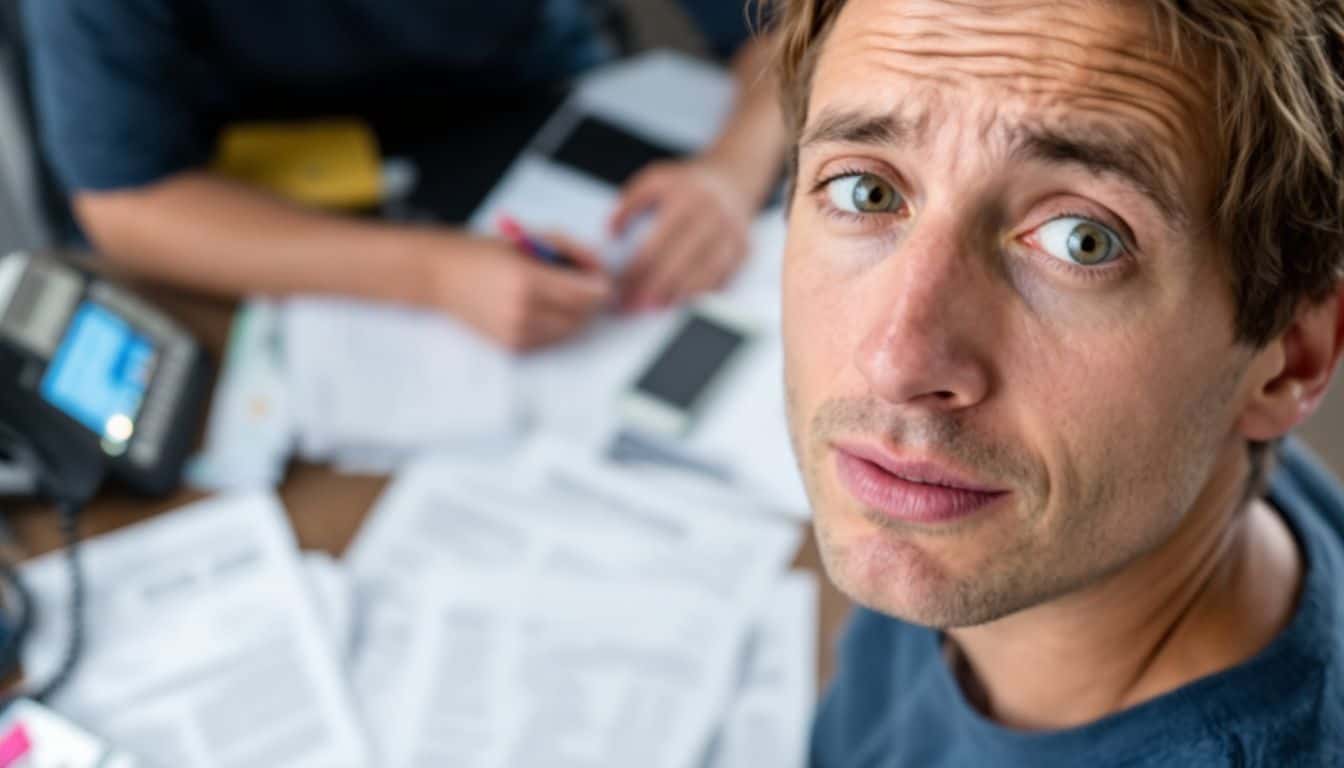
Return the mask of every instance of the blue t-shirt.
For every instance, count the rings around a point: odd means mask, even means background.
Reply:
[[[1280,464],[1272,479],[1270,498],[1295,533],[1304,557],[1305,575],[1299,603],[1290,624],[1266,649],[1247,662],[1091,724],[1058,732],[1011,731],[983,717],[967,703],[941,652],[939,633],[862,609],[855,615],[842,642],[838,675],[819,710],[813,732],[810,763],[814,768],[981,767],[1169,766],[1179,768],[1210,766],[1344,766],[1344,539],[1344,492],[1298,443],[1283,444]]]
[[[221,127],[239,119],[343,114],[372,115],[385,106],[432,99],[437,108],[456,96],[485,95],[565,80],[610,57],[582,0],[140,0],[21,0],[44,150],[66,189],[102,190],[135,186],[207,163]],[[742,42],[747,25],[735,0],[681,0],[717,51]],[[738,7],[738,15],[723,13],[724,5]]]

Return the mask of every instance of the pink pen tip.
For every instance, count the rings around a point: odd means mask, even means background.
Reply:
[[[524,232],[518,221],[512,217],[506,214],[501,214],[497,219],[497,227],[502,233],[511,238],[519,238],[524,237]]]

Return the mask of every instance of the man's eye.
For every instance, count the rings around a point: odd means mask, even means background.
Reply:
[[[1043,251],[1057,259],[1083,266],[1097,266],[1112,261],[1123,253],[1124,246],[1119,236],[1108,228],[1089,219],[1065,216],[1051,220],[1037,229],[1033,236]]]
[[[876,175],[864,173],[841,176],[826,183],[826,192],[831,203],[839,210],[851,213],[886,213],[898,211],[903,204],[904,200],[892,185]]]

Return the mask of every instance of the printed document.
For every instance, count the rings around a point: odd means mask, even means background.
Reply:
[[[402,454],[431,449],[481,445],[513,437],[518,427],[510,356],[445,314],[340,298],[292,298],[284,304],[283,321],[289,396],[301,456],[311,460],[331,459],[347,448],[391,448]]]
[[[207,500],[83,543],[80,552],[88,589],[84,616],[85,646],[76,674],[51,702],[55,710],[149,765],[164,768],[340,768],[369,766],[366,743],[328,634],[318,617],[280,501],[266,492]],[[66,648],[69,591],[64,555],[55,552],[24,565],[21,571],[38,604],[38,622],[22,656],[26,678],[39,685],[55,671]]]
[[[740,623],[725,603],[681,585],[613,581],[598,576],[477,573],[460,568],[426,580],[419,612],[422,622],[406,660],[414,671],[403,693],[404,715],[394,723],[390,766],[452,765],[462,768],[529,768],[536,766],[687,768],[697,765],[735,675]]]
[[[807,751],[816,696],[817,626],[818,587],[814,574],[796,571],[786,574],[774,587],[765,611],[750,634],[741,668],[741,680],[704,768],[803,768],[807,763]]]
[[[719,625],[731,646],[740,641],[775,578],[787,565],[799,544],[798,528],[766,513],[683,504],[666,489],[623,476],[620,471],[541,440],[530,446],[507,474],[444,459],[425,459],[400,474],[377,504],[345,557],[356,587],[361,625],[354,656],[354,682],[381,755],[388,756],[393,745],[387,738],[396,721],[417,716],[405,699],[405,681],[429,673],[406,665],[410,650],[427,624],[421,615],[423,585],[458,579],[472,589],[481,587],[482,573],[539,584],[566,578],[681,590],[724,613]],[[731,680],[696,707],[713,709],[726,703]],[[706,638],[720,630],[704,626]]]

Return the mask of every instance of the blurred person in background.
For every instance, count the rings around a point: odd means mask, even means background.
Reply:
[[[783,310],[791,431],[813,508],[820,551],[830,578],[861,606],[841,643],[838,675],[817,714],[811,757],[813,766],[1340,766],[1344,753],[1344,492],[1287,434],[1316,409],[1339,363],[1344,330],[1344,3],[1283,0],[1018,3],[927,0],[782,0],[776,12],[785,118],[794,148]]]
[[[739,101],[717,140],[698,157],[653,165],[629,181],[612,222],[619,229],[637,213],[651,208],[656,218],[644,245],[617,285],[575,243],[555,243],[587,268],[571,271],[545,266],[516,252],[506,241],[443,226],[397,224],[320,212],[225,178],[207,168],[222,127],[242,119],[340,115],[425,99],[492,103],[507,109],[511,93],[524,100],[535,87],[563,82],[611,57],[582,0],[499,0],[487,3],[378,0],[24,0],[23,8],[43,143],[86,236],[112,261],[144,276],[223,295],[319,292],[394,302],[448,311],[504,346],[522,350],[556,342],[576,332],[612,298],[629,310],[666,306],[722,284],[746,257],[748,224],[776,180],[782,160],[783,133],[771,79],[764,76],[765,41],[749,38],[742,6],[717,0],[681,0],[718,53],[732,53]]]

